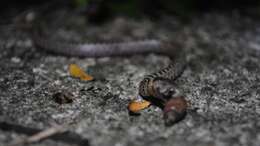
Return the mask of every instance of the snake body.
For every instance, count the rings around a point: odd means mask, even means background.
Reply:
[[[49,52],[60,54],[68,56],[89,57],[95,57],[118,56],[122,56],[138,54],[142,54],[153,53],[162,54],[168,56],[172,59],[174,59],[178,53],[179,45],[175,43],[169,41],[153,40],[146,40],[129,42],[125,42],[106,44],[79,44],[59,43],[55,41],[43,37],[39,35],[32,37],[34,45],[45,50]],[[175,103],[179,103],[181,101],[182,105],[186,105],[184,100],[178,100],[181,98],[174,98],[177,96],[176,93],[177,92],[175,87],[174,82],[182,73],[184,71],[185,65],[184,61],[179,61],[173,60],[171,64],[167,67],[155,73],[145,76],[143,80],[139,83],[139,95],[144,99],[150,101],[154,104],[166,110],[164,111],[175,111],[173,112],[166,112],[164,117],[174,117],[170,123],[174,123],[178,121],[183,118],[186,113],[186,106],[183,107],[184,110],[173,109],[177,107]],[[171,113],[170,116],[166,114],[167,113]],[[174,108],[168,106],[173,106],[174,104]],[[164,106],[169,105],[166,107]]]

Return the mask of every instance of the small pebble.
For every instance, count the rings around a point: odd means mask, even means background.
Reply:
[[[60,92],[58,92],[53,94],[53,98],[55,102],[61,104],[72,103],[74,99],[74,95],[72,93],[64,91]]]
[[[22,60],[20,58],[16,57],[12,57],[11,60],[11,62],[16,63],[18,63]]]

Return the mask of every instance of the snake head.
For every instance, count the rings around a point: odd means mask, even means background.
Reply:
[[[154,80],[153,83],[153,97],[161,100],[165,103],[164,104],[169,101],[172,97],[178,96],[180,93],[180,91],[179,91],[177,86],[173,83],[167,80],[157,79],[159,80]]]
[[[172,82],[168,80],[159,78],[155,78],[151,79],[145,79],[140,83],[139,90],[139,95],[144,99],[151,102],[152,104],[157,106],[163,109],[166,102],[174,96],[174,97],[179,95],[180,92],[179,91],[176,85]]]

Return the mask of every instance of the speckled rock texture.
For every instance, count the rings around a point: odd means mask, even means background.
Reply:
[[[46,23],[45,31],[51,36],[71,41],[123,41],[151,38],[163,39],[169,38],[182,43],[187,57],[195,57],[194,61],[187,68],[183,74],[176,82],[182,93],[190,103],[189,109],[185,119],[171,127],[164,126],[162,110],[157,107],[153,106],[141,112],[139,116],[130,116],[127,109],[128,102],[137,95],[138,84],[146,74],[153,73],[166,66],[171,61],[167,57],[154,54],[136,55],[128,57],[82,58],[62,56],[45,52],[33,46],[29,35],[23,31],[16,31],[9,26],[1,27],[0,48],[0,120],[35,128],[45,129],[54,124],[68,124],[69,130],[89,140],[91,146],[156,146],[160,145],[169,146],[175,145],[182,146],[258,146],[260,141],[260,29],[258,20],[245,16],[241,16],[237,13],[227,14],[212,13],[194,17],[187,23],[181,23],[173,18],[166,17],[156,22],[146,19],[135,20],[127,18],[117,18],[100,26],[85,24],[84,19],[62,11],[52,15]],[[95,81],[83,81],[70,77],[67,66],[72,63],[76,63],[94,77]],[[60,91],[70,91],[75,98],[73,102],[60,105],[54,101],[52,95]],[[3,146],[17,139],[26,137],[26,135],[0,130],[0,145]],[[52,145],[63,146],[68,144],[51,140],[45,140],[31,145],[43,146]]]

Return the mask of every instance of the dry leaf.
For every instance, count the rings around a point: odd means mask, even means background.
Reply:
[[[134,100],[130,102],[128,106],[129,111],[133,112],[137,112],[146,108],[150,106],[148,105],[152,104],[148,101],[144,100],[139,101],[141,100]]]
[[[74,64],[70,64],[69,69],[70,75],[73,77],[80,78],[82,80],[88,81],[93,80],[93,77],[90,75],[84,72],[78,65]]]

